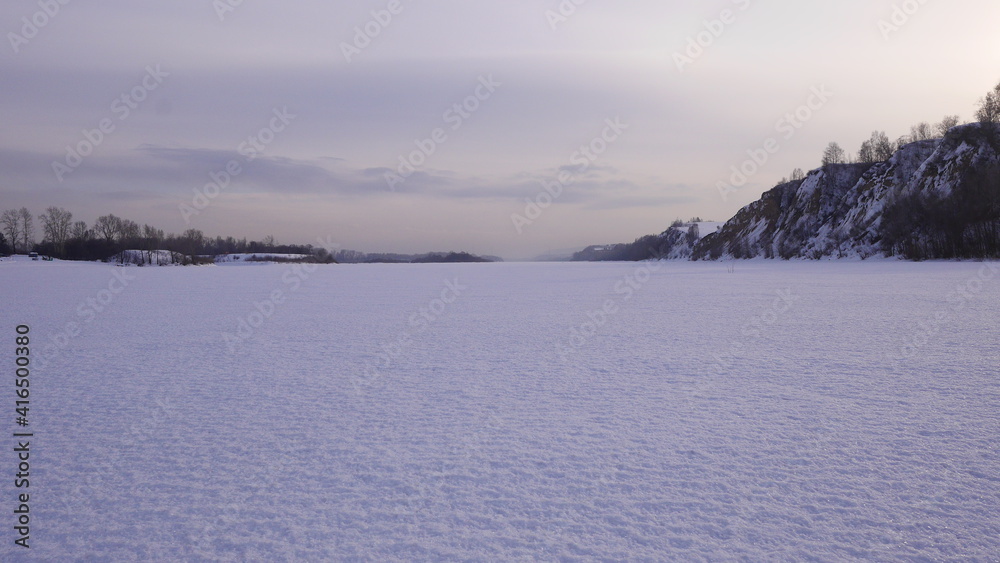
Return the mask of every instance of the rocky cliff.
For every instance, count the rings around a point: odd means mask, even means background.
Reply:
[[[805,179],[782,184],[763,194],[762,198],[742,209],[717,232],[704,237],[693,249],[693,259],[744,258],[800,258],[898,256],[912,259],[1000,257],[1000,128],[995,124],[972,124],[954,128],[942,139],[922,141],[904,145],[888,161],[876,163],[828,165],[810,172]]]

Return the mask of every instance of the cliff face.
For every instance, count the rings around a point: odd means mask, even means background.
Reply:
[[[907,144],[885,162],[870,164],[828,165],[809,173],[806,179],[779,185],[736,214],[721,230],[702,239],[693,249],[693,259],[775,257],[788,258],[863,257],[878,255],[898,255],[908,258],[1000,257],[1000,128],[995,125],[972,124],[952,129],[945,138]]]

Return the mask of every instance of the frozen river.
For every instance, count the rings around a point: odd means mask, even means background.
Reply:
[[[383,265],[129,268],[87,264],[3,261],[0,265],[0,360],[13,373],[15,326],[28,325],[31,338],[31,552],[14,545],[16,441],[2,455],[3,561],[60,560],[550,560],[952,560],[1000,561],[1000,373],[1000,266],[994,263],[779,262],[693,263]],[[3,387],[6,429],[15,433],[13,376]]]

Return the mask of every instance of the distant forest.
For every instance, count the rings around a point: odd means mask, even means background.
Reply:
[[[331,249],[309,245],[285,245],[276,243],[273,236],[267,236],[261,241],[251,241],[229,237],[207,237],[201,230],[189,229],[181,234],[167,234],[162,230],[111,214],[102,216],[91,226],[83,221],[74,221],[72,213],[59,207],[49,207],[44,214],[35,216],[26,208],[8,210],[0,214],[0,256],[33,252],[59,259],[85,261],[107,261],[129,250],[147,251],[166,250],[183,257],[179,263],[186,264],[211,263],[216,256],[231,254],[283,255],[290,254],[307,256],[306,261],[321,263],[436,263],[503,261],[497,257],[482,257],[463,252],[436,252],[412,255],[384,253],[371,254],[350,250]],[[40,226],[43,238],[41,242],[36,242],[36,225]]]
[[[58,207],[50,207],[37,218],[43,237],[41,242],[36,242],[36,217],[26,208],[4,211],[0,216],[0,255],[34,252],[59,259],[88,261],[105,260],[126,250],[168,250],[186,257],[184,263],[198,263],[200,257],[239,253],[301,254],[315,257],[315,262],[328,263],[336,261],[328,249],[309,245],[278,245],[270,235],[261,241],[251,241],[229,237],[207,237],[201,230],[189,229],[182,234],[167,234],[162,230],[111,214],[102,216],[91,226],[83,221],[73,221],[73,213]]]

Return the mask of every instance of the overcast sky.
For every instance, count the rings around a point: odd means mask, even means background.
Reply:
[[[1000,79],[1000,4],[994,0],[793,2],[789,0],[719,0],[698,3],[663,0],[345,1],[181,0],[159,1],[7,0],[0,5],[0,117],[0,209],[27,206],[37,214],[54,204],[89,222],[108,212],[177,233],[192,227],[207,233],[306,244],[324,238],[363,252],[457,250],[519,258],[661,232],[677,217],[725,220],[797,167],[814,169],[827,142],[838,141],[851,153],[877,128],[895,139],[916,123],[955,114],[970,122],[978,99]],[[738,189],[719,189],[749,157],[748,150],[766,158]],[[205,184],[232,177],[219,191]],[[544,209],[527,208],[526,198],[544,204]],[[770,138],[772,154],[760,152]]]

